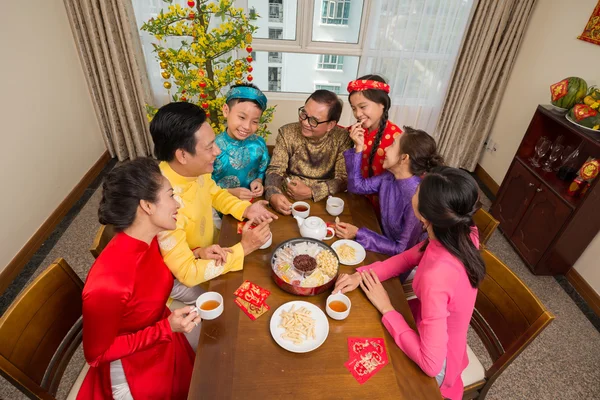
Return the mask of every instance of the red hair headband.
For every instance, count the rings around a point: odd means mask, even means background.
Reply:
[[[390,91],[390,87],[387,83],[371,80],[355,80],[348,83],[347,90],[349,93],[357,91],[369,90],[370,89],[381,90],[387,93],[391,92]]]

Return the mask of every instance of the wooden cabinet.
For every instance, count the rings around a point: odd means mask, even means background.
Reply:
[[[544,106],[539,106],[525,135],[498,193],[498,197],[492,206],[492,213],[500,222],[500,229],[534,274],[545,275],[564,274],[570,269],[600,229],[600,212],[596,211],[600,194],[600,188],[597,184],[600,178],[593,181],[589,191],[582,197],[571,197],[566,193],[570,182],[560,181],[554,172],[546,172],[531,165],[529,160],[533,153],[535,144],[542,135],[553,141],[559,136],[563,136],[563,143],[579,148],[581,153],[578,161],[581,165],[589,156],[600,159],[600,135],[594,136],[568,122],[563,115],[557,115]]]

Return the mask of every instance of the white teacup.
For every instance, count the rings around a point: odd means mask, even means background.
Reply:
[[[349,298],[343,294],[338,292],[338,293],[333,294],[328,297],[326,303],[326,311],[329,316],[333,319],[338,320],[342,320],[348,317],[351,307],[351,302]],[[330,308],[330,303],[335,301],[340,301],[346,306],[346,310],[341,312],[334,310]]]
[[[224,309],[223,302],[223,298],[220,293],[214,292],[207,292],[200,295],[196,301],[196,307],[190,312],[196,312],[204,320],[211,320],[216,318],[220,316]],[[206,310],[201,307],[206,303],[210,301],[216,301],[220,304],[215,308],[210,310]]]
[[[343,212],[344,206],[344,202],[341,198],[335,197],[330,197],[327,199],[326,206],[326,210],[329,214],[333,216],[337,216],[341,214]]]
[[[302,218],[306,218],[309,216],[310,212],[310,206],[307,202],[299,201],[292,204],[292,214],[293,216],[297,216]],[[300,210],[296,209],[298,208],[302,209]]]
[[[266,249],[271,246],[272,242],[272,233],[270,233],[268,240],[260,247],[258,248],[261,249]]]

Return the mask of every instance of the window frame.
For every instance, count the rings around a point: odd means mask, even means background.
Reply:
[[[323,25],[331,26],[348,27],[348,18],[344,18],[343,13],[344,15],[345,7],[350,8],[351,4],[351,0],[321,0],[322,2],[327,1],[331,1],[336,2],[332,4],[328,4],[328,9],[326,12],[327,16],[323,16],[323,12],[321,10],[320,24]],[[333,5],[335,10],[334,11],[334,16],[336,10],[337,12],[337,8],[340,4],[340,1],[342,1],[342,16],[339,18],[329,16],[331,8],[331,5]],[[336,23],[325,21],[324,23],[323,19],[329,20],[333,20],[340,19],[342,23]],[[347,21],[344,23],[344,19]]]
[[[363,0],[363,6],[361,15],[360,28],[357,43],[348,43],[316,41],[312,41],[313,25],[313,21],[315,2],[320,0],[309,1],[307,0],[297,0],[295,40],[254,38],[252,44],[254,50],[262,51],[319,54],[333,54],[347,56],[362,56],[366,37],[368,18],[371,5],[371,0]],[[235,5],[248,11],[248,0],[236,0]],[[346,25],[327,25],[330,26],[348,26]],[[268,16],[261,16],[268,19]]]
[[[314,84],[314,90],[322,89],[323,88],[318,88],[318,86],[327,86],[333,88],[338,88],[337,92],[333,91],[339,96],[343,94],[338,93],[341,91],[342,85],[341,83],[330,82],[320,81],[315,81]],[[329,90],[331,89],[327,89],[325,90]]]
[[[316,70],[320,71],[331,72],[343,72],[344,60],[343,55],[335,54],[320,54],[317,60]],[[335,65],[337,68],[324,68],[324,65]],[[329,55],[329,62],[325,62],[325,57]],[[335,63],[331,61],[331,57],[336,57]],[[343,58],[340,64],[340,57]]]

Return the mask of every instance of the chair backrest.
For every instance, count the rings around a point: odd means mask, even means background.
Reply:
[[[554,318],[527,286],[503,263],[494,254],[484,249],[481,253],[486,266],[486,275],[479,288],[475,308],[471,322],[472,326],[486,347],[494,364],[486,371],[486,379],[490,385],[500,374]]]
[[[479,238],[480,244],[485,245],[497,227],[499,223],[494,217],[482,208],[481,208],[473,215],[473,219],[478,229],[479,233]]]
[[[83,283],[63,258],[59,258],[29,285],[25,288],[0,319],[0,374],[31,398],[54,399],[60,380],[69,361],[82,340],[82,295]]]
[[[101,225],[95,236],[94,240],[90,249],[91,254],[96,258],[97,258],[110,241],[115,235],[116,233],[112,225]]]

